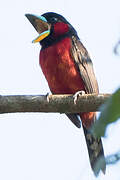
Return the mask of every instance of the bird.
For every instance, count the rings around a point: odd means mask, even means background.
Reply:
[[[33,26],[38,33],[38,37],[31,42],[35,43],[39,42],[41,46],[39,58],[39,63],[41,67],[43,73],[47,81],[52,94],[75,94],[78,92],[84,92],[87,94],[92,94],[94,93],[99,94],[99,90],[98,83],[96,79],[93,67],[93,63],[87,50],[84,46],[79,37],[74,27],[61,15],[54,12],[48,12],[39,16],[32,14],[25,14],[25,15],[29,21]],[[95,176],[99,176],[98,175],[101,170],[105,175],[106,165],[103,147],[101,139],[94,136],[90,129],[96,120],[96,112],[82,112],[75,114],[70,113],[66,115],[72,122],[76,127],[80,128],[82,123],[83,130],[85,137],[91,167],[93,171]],[[101,160],[102,163],[97,164]]]

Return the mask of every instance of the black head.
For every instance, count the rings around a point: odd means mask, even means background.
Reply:
[[[41,15],[44,16],[47,20],[49,23],[53,24],[57,22],[63,22],[69,24],[69,23],[62,15],[52,12],[48,12]]]

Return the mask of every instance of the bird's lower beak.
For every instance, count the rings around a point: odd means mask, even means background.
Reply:
[[[37,16],[30,14],[25,14],[25,15],[30,22],[34,27],[39,34],[39,35],[36,39],[32,41],[34,43],[42,41],[43,39],[47,37],[50,33],[50,23],[49,25],[45,17],[41,16]]]

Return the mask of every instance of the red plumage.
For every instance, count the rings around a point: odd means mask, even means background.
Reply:
[[[52,93],[57,94],[74,94],[78,91],[83,90],[85,91],[85,85],[83,81],[72,57],[71,52],[72,43],[70,38],[66,38],[55,44],[53,45],[40,51],[40,57],[39,62],[42,70],[45,76],[49,86]],[[91,112],[89,113],[82,113],[80,114],[82,122],[83,122],[85,127],[89,128],[92,123],[93,120],[94,122],[94,118],[93,118],[95,113]]]
[[[55,94],[73,94],[79,90],[84,90],[84,84],[82,78],[81,78],[79,73],[73,60],[70,53],[71,47],[71,40],[70,38],[66,38],[55,44],[47,48],[40,51],[40,64],[43,72],[47,80],[51,91]]]

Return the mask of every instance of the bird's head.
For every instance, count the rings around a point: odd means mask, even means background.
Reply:
[[[41,16],[38,16],[30,14],[26,14],[25,16],[27,17],[30,22],[34,27],[39,34],[39,35],[34,41],[33,39],[34,44],[36,42],[40,42],[41,45],[46,45],[46,46],[55,42],[65,37],[75,35],[77,36],[77,34],[75,30],[69,22],[62,16],[56,13],[50,12],[46,13]]]

